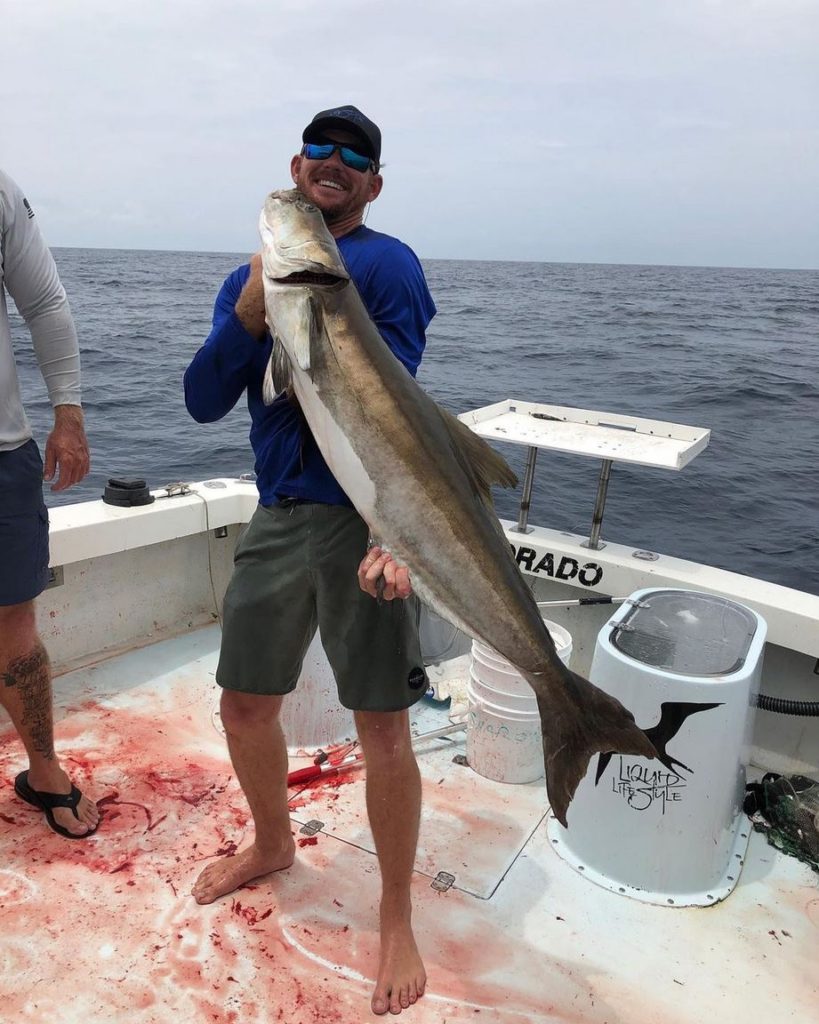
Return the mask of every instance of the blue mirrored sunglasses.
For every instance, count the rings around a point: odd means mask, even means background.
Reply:
[[[356,151],[347,146],[336,143],[321,144],[307,143],[303,145],[302,154],[309,160],[328,160],[337,149],[343,163],[347,166],[362,173],[371,168],[375,174],[377,170],[377,166],[371,158]]]

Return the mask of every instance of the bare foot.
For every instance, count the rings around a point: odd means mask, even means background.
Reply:
[[[76,806],[76,816],[70,808],[54,808],[52,812],[56,823],[63,827],[73,835],[83,836],[93,831],[99,823],[100,813],[95,802],[83,795]],[[34,769],[29,770],[27,778],[32,789],[47,793],[65,795],[71,794],[72,783],[68,775],[60,768],[56,768],[48,773],[38,775]]]
[[[382,1015],[386,1013],[397,1014],[416,1002],[424,993],[426,982],[426,973],[416,945],[410,922],[406,921],[395,925],[381,925],[381,955],[376,985],[370,1006],[375,1014]]]
[[[263,852],[256,847],[255,843],[234,855],[226,856],[210,864],[201,872],[192,889],[192,893],[198,904],[209,904],[224,895],[233,891],[254,878],[289,867],[295,858],[295,844],[291,836],[289,843],[279,852]]]

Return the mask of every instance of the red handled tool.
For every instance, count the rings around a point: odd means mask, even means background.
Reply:
[[[320,777],[332,776],[363,763],[364,755],[360,753],[349,755],[340,762],[336,764],[329,763],[315,764],[290,772],[287,777],[287,787],[308,783]]]
[[[332,776],[364,763],[364,754],[360,751],[353,754],[352,750],[359,742],[355,740],[349,744],[350,750],[341,760],[326,760],[321,763],[312,765],[290,772],[287,777],[287,787],[306,784],[320,777]],[[412,743],[413,749],[423,741],[446,736],[465,729],[467,723],[462,722],[451,724],[444,728],[420,735],[413,738]],[[333,752],[327,756],[333,758]]]

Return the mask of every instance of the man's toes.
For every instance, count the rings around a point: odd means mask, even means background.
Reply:
[[[217,888],[218,878],[214,877],[206,870],[197,879],[193,886],[191,891],[197,903],[201,905],[213,902]]]
[[[211,902],[211,888],[206,884],[199,882],[192,888],[192,894],[197,903],[201,905]]]
[[[90,827],[94,827],[99,823],[100,815],[97,805],[90,800],[83,798],[78,807],[78,814],[81,821]]]
[[[194,884],[191,891],[193,896],[199,901],[206,897],[209,890],[209,886],[205,880],[199,878]]]
[[[74,816],[73,812],[69,809],[65,808],[59,808],[54,810],[54,821],[73,835],[78,836],[82,836],[88,833],[91,827],[88,824]]]
[[[378,1015],[384,1015],[390,1008],[389,996],[388,992],[376,990],[371,1001],[371,1006],[374,1013]]]
[[[85,828],[79,831],[86,831],[96,828],[99,822],[100,816],[97,806],[94,802],[84,796],[80,801],[77,808],[77,815],[79,820]]]

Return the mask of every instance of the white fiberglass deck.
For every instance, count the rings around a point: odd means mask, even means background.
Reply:
[[[71,773],[102,803],[105,815],[96,837],[71,843],[46,830],[39,814],[15,798],[11,782],[25,760],[11,732],[0,738],[0,1009],[3,1022],[153,1024],[359,1022],[373,1018],[368,1006],[376,963],[378,874],[363,806],[364,774],[356,769],[290,795],[299,859],[289,871],[260,880],[208,907],[197,906],[188,891],[205,862],[236,850],[248,833],[248,814],[213,719],[218,628],[209,627],[74,671],[56,680],[58,749]],[[819,1021],[819,890],[815,873],[775,852],[755,833],[738,887],[726,903],[704,910],[661,909],[606,892],[576,874],[554,854],[546,835],[544,784],[515,787],[488,782],[451,759],[463,750],[463,737],[433,741],[419,752],[426,801],[414,888],[416,929],[429,976],[427,995],[401,1017],[414,1022],[686,1024],[712,1018],[722,1023]],[[416,719],[417,732],[447,724],[447,713],[423,706]],[[440,870],[456,876],[454,886],[442,893],[430,884]],[[314,837],[299,831],[312,818],[325,824]]]

